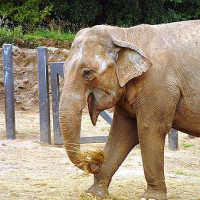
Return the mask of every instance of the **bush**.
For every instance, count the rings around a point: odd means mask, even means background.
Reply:
[[[0,0],[0,26],[5,26],[12,27],[21,25],[23,32],[33,32],[37,26],[57,30],[65,30],[77,31],[78,29],[99,24],[108,24],[121,26],[125,27],[132,26],[143,23],[156,24],[177,21],[195,19],[200,19],[200,0],[161,0],[157,1],[147,0],[17,0],[19,1],[11,0]]]
[[[45,19],[50,14],[52,7],[52,3],[47,6],[43,6],[42,2],[44,1],[40,0],[25,0],[17,1],[17,3],[14,1],[7,1],[3,0],[0,4],[0,15],[3,20],[7,19],[13,23],[14,25],[18,25],[22,26],[24,31],[33,31],[35,27]]]
[[[155,1],[152,3],[146,3],[145,12],[146,14],[145,23],[154,24],[166,23],[178,21],[198,19],[200,16],[200,0],[161,0],[159,1]]]

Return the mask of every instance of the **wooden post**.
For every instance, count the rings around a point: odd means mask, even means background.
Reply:
[[[38,84],[39,96],[39,100],[40,120],[40,142],[51,144],[51,139],[50,120],[50,114],[49,95],[49,87],[48,68],[48,61],[47,48],[45,47],[39,47],[37,48],[37,52],[38,72]]]
[[[3,47],[3,57],[4,75],[5,94],[5,112],[6,130],[6,135],[8,139],[14,139],[16,138],[15,131],[15,112],[14,93],[14,88],[13,69],[13,62],[12,49],[12,45],[10,44],[4,44]]]
[[[51,71],[51,82],[52,96],[52,100],[53,118],[53,126],[54,140],[54,144],[58,145],[63,144],[63,139],[61,134],[59,118],[59,101],[60,97],[59,84],[59,75],[63,78],[64,78],[63,69],[63,62],[53,62],[55,63],[51,63],[50,67]]]
[[[172,128],[169,134],[168,135],[169,145],[169,149],[172,150],[177,150],[178,148],[178,131]]]

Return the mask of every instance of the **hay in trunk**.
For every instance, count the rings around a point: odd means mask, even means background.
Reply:
[[[105,159],[105,154],[103,150],[99,149],[98,149],[94,151],[85,151],[78,153],[77,159],[79,162],[81,167],[84,171],[87,174],[92,173],[91,166],[91,164],[95,164],[97,167],[101,166]]]

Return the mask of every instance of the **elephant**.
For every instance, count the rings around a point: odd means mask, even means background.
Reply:
[[[200,137],[200,43],[200,20],[187,21],[156,25],[143,24],[128,28],[117,27],[108,25],[98,25],[80,30],[76,35],[71,47],[70,53],[64,64],[64,84],[61,95],[60,102],[60,114],[59,112],[61,132],[64,139],[66,151],[73,164],[81,169],[84,167],[78,157],[80,150],[80,138],[82,111],[87,105],[90,117],[93,125],[95,125],[99,114],[104,110],[114,107],[114,113],[113,120],[107,141],[104,150],[106,157],[102,165],[90,162],[91,173],[94,173],[94,184],[86,191],[99,198],[104,198],[109,195],[108,190],[109,185],[113,176],[131,150],[138,144],[140,144],[144,173],[147,184],[147,188],[141,196],[141,199],[148,199],[167,200],[167,192],[164,171],[164,152],[165,138],[171,128]]]

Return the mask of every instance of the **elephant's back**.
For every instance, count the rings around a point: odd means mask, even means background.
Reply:
[[[191,21],[187,21],[171,23],[166,24],[154,25],[139,25],[128,29],[129,36],[128,40],[136,45],[143,50],[149,59],[155,59],[159,57],[159,60],[169,57],[176,59],[184,59],[189,53],[193,57],[199,58],[200,52],[200,20],[193,20]]]
[[[187,56],[187,54],[191,54],[193,56],[197,54],[199,52],[200,48],[200,20],[193,21],[177,22],[175,23],[156,25],[151,26],[153,37],[151,41],[151,36],[149,36],[149,42],[153,44],[157,45],[160,47],[160,51],[165,50],[170,51],[172,55],[173,54],[177,56],[177,58],[180,58],[185,59],[182,56]],[[159,53],[159,49],[157,49],[158,51]],[[167,51],[166,54],[167,56]]]
[[[163,76],[167,78],[173,76],[173,77],[180,88],[184,88],[184,91],[191,92],[191,90],[195,92],[200,94],[200,87],[196,87],[200,84],[200,20],[192,20],[194,21],[179,22],[167,24],[155,25],[149,25],[148,28],[149,30],[146,34],[147,36],[143,43],[141,41],[140,47],[144,50],[147,57],[152,63],[151,74],[157,73],[164,74]]]

